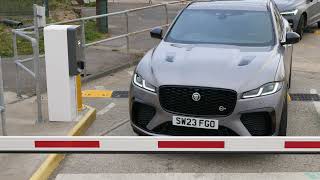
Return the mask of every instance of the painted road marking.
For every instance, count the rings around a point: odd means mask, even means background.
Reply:
[[[315,101],[313,102],[315,107],[318,114],[320,115],[320,101]],[[312,94],[318,94],[316,95],[320,96],[317,91],[316,89],[311,89],[310,92]]]
[[[114,106],[115,108],[115,103],[111,103],[105,107],[96,114],[98,115],[102,115],[106,113],[112,109]]]
[[[95,89],[97,90],[86,90],[82,91],[82,97],[85,98],[128,98],[128,91],[120,91],[104,90],[99,90]]]
[[[320,30],[316,30],[314,33],[314,34],[319,35],[320,35]]]
[[[86,97],[99,98],[110,98],[112,96],[112,92],[114,91],[106,90],[86,90],[82,91],[82,97]]]
[[[256,179],[262,179],[275,180],[279,179],[284,180],[313,180],[320,179],[320,172],[271,172],[269,173],[111,173],[73,174],[58,174],[55,180],[77,180],[81,179],[100,180],[108,179],[109,180],[116,180],[120,179],[124,180],[139,179],[167,180],[177,180],[184,179],[188,180],[193,179],[201,180],[224,179],[235,179],[239,180]]]

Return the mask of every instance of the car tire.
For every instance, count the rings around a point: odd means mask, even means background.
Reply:
[[[278,135],[281,136],[286,136],[287,132],[287,125],[288,109],[288,102],[287,104],[288,100],[287,94],[286,92],[285,101],[283,107],[282,113],[281,116],[279,131]]]
[[[300,39],[302,39],[304,31],[305,25],[305,16],[303,15],[302,14],[299,20],[296,32],[300,35]]]
[[[289,90],[291,87],[291,83],[292,79],[291,81],[292,77],[292,56],[291,58],[290,71],[289,77],[288,88]]]
[[[291,69],[290,72],[288,85],[288,89],[292,88],[291,87]]]
[[[137,135],[135,136],[147,136],[147,135],[137,132],[133,132]]]
[[[319,29],[320,27],[320,22],[317,23],[318,27]]]
[[[148,136],[148,135],[136,129],[132,126],[133,132],[138,136]]]

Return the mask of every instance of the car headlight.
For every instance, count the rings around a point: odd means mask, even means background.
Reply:
[[[281,12],[280,14],[282,15],[286,15],[290,16],[295,15],[298,13],[298,9],[293,9],[295,10]]]
[[[263,96],[273,94],[277,92],[277,91],[281,89],[282,83],[280,82],[270,82],[272,83],[268,83],[256,89],[243,93],[242,98],[246,99],[247,98],[251,98]]]
[[[146,82],[139,74],[135,73],[134,76],[133,81],[136,86],[137,84],[137,86],[152,92],[155,92],[155,87],[149,83]]]

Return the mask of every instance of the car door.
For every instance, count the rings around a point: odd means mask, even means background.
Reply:
[[[306,0],[307,11],[308,15],[309,19],[308,17],[307,25],[311,25],[320,21],[320,0]]]

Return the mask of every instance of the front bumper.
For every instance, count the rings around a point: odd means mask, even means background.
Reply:
[[[131,85],[129,97],[131,124],[136,133],[146,135],[180,135],[185,136],[189,135],[198,136],[204,135],[205,136],[231,136],[238,135],[242,136],[261,135],[277,135],[279,127],[283,104],[286,97],[286,93],[283,88],[274,94],[257,98],[241,99],[239,94],[234,110],[230,115],[222,117],[210,116],[202,117],[208,119],[215,119],[219,121],[219,130],[210,130],[194,128],[189,128],[172,126],[172,116],[176,114],[165,111],[160,104],[158,94],[143,89],[132,84]],[[144,114],[139,112],[139,118],[144,120],[137,122],[137,105],[146,110]]]

